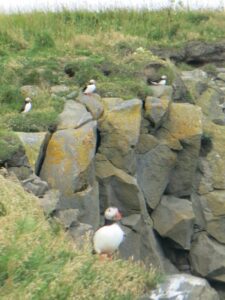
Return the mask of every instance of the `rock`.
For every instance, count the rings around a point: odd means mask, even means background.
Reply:
[[[200,232],[195,238],[192,243],[190,253],[190,260],[192,268],[195,273],[212,280],[216,281],[225,282],[225,245],[222,245],[216,241],[207,236],[207,232]]]
[[[181,247],[184,249],[189,250],[191,245],[191,239],[193,234],[194,216],[195,218],[193,211],[191,202],[185,199],[176,198],[172,196],[163,196],[161,201],[157,207],[153,212],[151,216],[153,220],[154,228],[161,236],[170,238],[174,241]]]
[[[68,100],[65,104],[63,112],[59,115],[59,120],[57,128],[57,130],[60,130],[72,128],[77,128],[85,124],[91,120],[92,120],[92,116],[91,115],[82,104],[76,102],[72,100]]]
[[[116,98],[111,97],[107,98],[102,98],[101,101],[104,107],[104,110],[110,110],[114,108],[115,106],[124,102],[124,100],[120,98]]]
[[[26,180],[29,176],[33,174],[33,172],[31,168],[26,166],[22,166],[18,167],[9,167],[8,170],[11,175],[12,171],[20,181]]]
[[[101,143],[98,151],[106,156],[109,161],[118,168],[125,170],[127,173],[134,174],[136,166],[135,161],[135,148],[138,142],[139,136],[140,134],[141,116],[142,101],[137,99],[128,100],[115,106],[111,109],[105,112],[103,118],[99,122],[99,128],[101,136]]]
[[[177,162],[176,166],[172,172],[170,177],[170,181],[167,188],[167,193],[175,195],[179,197],[182,196],[190,195],[192,191],[193,183],[193,179],[196,171],[200,148],[201,137],[202,133],[202,115],[200,107],[185,103],[172,103],[170,107],[169,113],[167,121],[163,125],[164,129],[164,139],[166,139],[166,131],[168,131],[168,138],[172,137],[180,142],[183,148],[182,150],[178,152]]]
[[[129,216],[127,215],[138,213],[138,214],[146,209],[143,197],[141,194],[135,178],[129,175],[122,170],[118,169],[111,164],[103,155],[97,154],[96,157],[96,174],[99,185],[100,202],[101,212],[104,212],[105,209],[110,206],[114,206],[119,207],[122,212],[124,216]]]
[[[165,99],[156,98],[148,96],[145,101],[144,110],[145,108],[145,118],[146,118],[150,121],[151,121],[155,129],[159,128],[162,124],[166,116],[168,111],[168,107],[170,102],[169,100]]]
[[[205,223],[205,227],[208,233],[217,240],[217,241],[225,244],[225,217],[224,219],[225,211],[225,191],[221,190],[216,190],[218,191],[213,191],[204,195],[200,196],[199,196],[198,200],[200,201],[199,206],[200,209],[199,214],[202,213],[204,218]]]
[[[66,94],[66,99],[70,100],[70,99],[74,100],[78,95],[78,87],[76,91],[73,91],[67,95]]]
[[[120,255],[123,258],[127,259],[131,258],[134,260],[140,261],[140,260],[144,261],[147,266],[150,264],[156,267],[159,272],[165,273],[174,273],[175,268],[165,257],[162,251],[159,243],[156,238],[151,225],[144,221],[140,214],[133,214],[129,216],[122,219],[123,229],[126,235],[124,240],[119,249]]]
[[[76,226],[72,226],[74,227],[69,228],[69,233],[73,240],[75,241],[77,247],[78,246],[82,246],[83,244],[84,239],[88,236],[94,235],[93,234],[93,230],[91,225],[82,223],[80,223]]]
[[[38,86],[34,85],[25,85],[21,87],[20,90],[21,94],[25,97],[30,97],[32,98],[38,96],[41,92],[40,88]]]
[[[191,71],[183,71],[181,72],[181,76],[182,80],[186,81],[187,80],[198,80],[203,81],[207,80],[208,76],[206,72],[200,69],[195,69]]]
[[[51,86],[50,91],[50,93],[60,97],[63,96],[68,95],[66,94],[70,93],[70,88],[66,85],[62,85],[64,84],[60,85]]]
[[[217,79],[221,80],[225,82],[225,73],[221,72],[222,73],[217,74]]]
[[[58,190],[50,189],[52,190],[48,190],[44,195],[44,197],[40,198],[38,198],[38,202],[43,209],[45,214],[48,216],[50,216],[58,210],[59,210],[60,193]]]
[[[175,165],[177,155],[169,149],[168,145],[158,144],[154,148],[147,152],[143,154],[137,154],[137,180],[140,187],[144,195],[146,201],[149,207],[153,209],[157,206],[169,182],[171,172]]]
[[[151,48],[152,53],[164,59],[168,58],[173,61],[180,62],[185,62],[191,65],[201,64],[206,63],[220,63],[225,61],[225,41],[213,42],[193,41],[189,41],[183,48],[176,49],[178,48]]]
[[[42,146],[46,139],[47,133],[47,132],[28,133],[26,132],[16,132],[17,135],[21,141],[25,149],[25,152],[30,164],[33,169],[34,170],[35,170],[38,159],[39,158],[40,150]]]
[[[211,146],[210,150],[206,156],[204,158],[206,161],[208,165],[209,170],[207,175],[210,179],[212,185],[214,189],[225,189],[225,177],[220,175],[225,173],[225,163],[224,165],[225,157],[225,151],[224,153],[225,145],[225,127],[219,126],[209,121],[204,120],[204,134],[208,137],[209,143],[210,141],[212,146]]]
[[[77,209],[68,209],[66,210],[61,210],[57,212],[56,216],[59,218],[60,222],[66,230],[72,227],[80,225],[78,220],[79,216],[79,210]]]
[[[144,154],[149,151],[155,148],[159,143],[159,142],[153,135],[147,134],[141,134],[136,148],[136,153],[139,154]]]
[[[198,277],[186,274],[174,274],[176,275],[167,276],[163,283],[157,285],[157,289],[153,290],[149,296],[145,296],[138,300],[219,300],[219,297],[216,291],[212,288],[210,286],[206,280]]]
[[[174,102],[187,102],[192,103],[192,102],[188,94],[188,91],[183,80],[178,72],[175,72],[175,78],[174,78],[172,86],[173,86],[173,93],[172,98]]]
[[[164,98],[169,100],[169,102],[172,98],[173,90],[172,86],[164,85],[159,85],[157,86],[151,86],[152,96],[158,98]]]
[[[24,189],[32,193],[36,196],[38,197],[42,197],[49,188],[48,184],[47,182],[42,180],[37,176],[34,174],[31,175],[31,176],[26,179],[22,181],[22,186],[23,184]]]
[[[64,195],[61,200],[60,203],[60,209],[78,209],[79,211],[79,222],[83,223],[90,224],[94,230],[98,228],[99,226],[100,221],[99,202],[99,194],[98,183],[94,182],[93,186],[89,185],[85,190],[75,193],[71,196]]]
[[[41,178],[49,183],[50,187],[53,188],[59,189],[63,196],[68,196],[66,197],[74,196],[74,193],[86,189],[88,185],[92,185],[94,181],[93,159],[94,159],[96,144],[96,121],[92,121],[77,129],[72,129],[60,130],[54,133],[48,145],[45,158],[40,174]]]
[[[100,96],[97,94],[93,94],[89,96],[89,95],[80,94],[77,98],[76,100],[80,103],[86,106],[87,111],[90,112],[93,118],[94,119],[96,120],[100,118],[103,113],[104,108],[103,107]]]

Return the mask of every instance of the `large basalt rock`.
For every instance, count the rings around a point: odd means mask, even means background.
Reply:
[[[153,290],[149,296],[144,296],[139,300],[219,300],[219,296],[216,291],[212,288],[210,286],[206,280],[201,278],[186,274],[176,274],[171,276],[167,276],[164,282],[160,284],[158,284],[157,289]]]
[[[61,199],[59,204],[60,208],[61,209],[65,210],[70,209],[77,209],[79,210],[79,214],[78,218],[79,222],[84,223],[91,225],[93,229],[97,229],[99,225],[100,221],[99,202],[99,194],[98,183],[94,181],[93,186],[89,185],[85,190],[75,193],[71,196],[68,196],[64,195]]]
[[[225,191],[221,190],[217,190],[194,198],[196,211],[196,216],[198,216],[197,220],[201,220],[200,224],[203,228],[207,230],[208,233],[218,241],[225,244],[225,200],[224,202],[225,196]]]
[[[190,249],[191,244],[191,240],[193,233],[194,218],[195,218],[192,207],[192,204],[188,200],[176,198],[171,196],[164,196],[160,203],[154,211],[151,216],[153,220],[154,228],[161,236],[169,238],[176,242],[179,246],[186,250]]]
[[[178,152],[177,163],[170,177],[170,181],[167,188],[167,193],[175,195],[179,197],[182,196],[190,195],[192,191],[193,183],[193,179],[196,171],[200,148],[201,137],[202,133],[202,115],[201,108],[187,103],[171,103],[169,113],[167,121],[163,124],[164,130],[163,128],[164,133],[163,137],[161,141],[164,142],[168,139],[168,144],[170,145],[170,140],[172,135],[173,140],[179,141],[183,148],[182,150]],[[168,134],[165,134],[167,130]]]
[[[153,97],[165,99],[171,100],[172,98],[173,90],[172,86],[162,85],[158,85],[154,86],[151,86],[151,89]]]
[[[88,95],[81,94],[77,97],[76,101],[77,101],[82,104],[85,105],[86,109],[91,113],[92,117],[96,120],[100,118],[103,113],[104,109],[104,108],[101,102],[101,98],[98,94],[94,94]]]
[[[136,178],[129,175],[123,171],[113,166],[106,158],[106,157],[100,154],[96,154],[96,173],[97,179],[99,183],[99,192],[101,212],[104,212],[105,209],[110,206],[114,206],[119,207],[122,211],[124,216],[127,216],[131,214],[142,213],[146,213],[145,201],[139,188],[137,182]]]
[[[47,132],[28,133],[26,132],[16,132],[17,135],[21,141],[24,147],[26,155],[29,161],[29,163],[33,169],[34,170],[35,170],[38,160],[42,145],[45,143],[46,137],[48,135]]]
[[[20,90],[21,94],[25,97],[31,97],[31,98],[36,96],[40,94],[41,93],[41,89],[38,86],[34,85],[25,85],[21,87]]]
[[[222,176],[222,174],[225,174],[225,163],[224,165],[225,157],[225,127],[217,125],[209,121],[204,121],[204,133],[208,136],[210,141],[211,141],[212,147],[211,151],[206,155],[204,159],[207,161],[209,169],[207,177],[209,175],[213,188],[218,189],[225,189],[225,176]]]
[[[59,189],[63,196],[73,196],[75,192],[86,189],[88,185],[92,185],[94,181],[93,159],[94,159],[96,144],[96,121],[92,121],[87,124],[77,129],[60,130],[54,133],[48,145],[44,162],[40,174],[41,178],[48,182],[51,188]]]
[[[85,106],[72,100],[68,100],[65,104],[63,112],[59,115],[59,120],[57,128],[59,130],[73,128],[77,128],[85,124],[91,120],[93,119],[91,114],[86,110]]]
[[[158,144],[151,150],[141,154],[137,154],[137,177],[138,183],[144,195],[146,201],[149,206],[153,209],[157,206],[169,182],[171,172],[175,165],[176,161],[176,154],[170,150],[168,146],[163,144]],[[145,137],[145,147],[147,147],[147,140]],[[140,149],[140,147],[137,148]]]
[[[122,226],[125,233],[126,237],[121,245],[119,249],[120,255],[121,257],[126,259],[131,258],[140,261],[140,260],[144,261],[146,265],[150,264],[156,267],[158,271],[160,271],[163,273],[174,273],[177,271],[173,265],[167,260],[153,231],[151,224],[143,220],[142,216],[139,214],[134,214],[129,216],[122,219]]]
[[[162,124],[167,114],[170,101],[167,99],[162,99],[148,96],[145,101],[144,107],[145,111],[145,118],[146,118],[150,121],[151,121],[155,129],[159,128]]]
[[[216,281],[225,282],[225,246],[212,239],[208,236],[206,232],[202,232],[197,235],[192,243],[190,253],[190,260],[192,268],[195,273],[212,280]]]
[[[103,118],[99,121],[99,129],[101,133],[101,144],[99,148],[99,152],[105,155],[109,161],[118,168],[125,170],[127,173],[134,174],[136,168],[135,155],[134,149],[136,146],[140,135],[141,115],[142,101],[137,99],[132,99],[134,100],[125,101],[113,107],[112,109],[105,111]]]

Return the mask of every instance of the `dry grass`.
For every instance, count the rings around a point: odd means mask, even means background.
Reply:
[[[107,300],[124,299],[135,299],[147,290],[154,286],[157,280],[157,274],[155,270],[151,268],[147,270],[143,265],[129,261],[116,260],[100,262],[97,257],[91,254],[91,244],[88,238],[81,248],[72,243],[62,230],[58,227],[57,223],[46,221],[42,211],[38,205],[38,199],[32,195],[25,192],[18,182],[3,178],[0,174],[0,287],[0,298],[4,300],[25,299],[39,299],[43,300],[58,299],[76,299],[80,300],[85,299]]]

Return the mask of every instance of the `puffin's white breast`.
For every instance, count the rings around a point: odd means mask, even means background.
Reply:
[[[117,250],[119,246],[123,240],[124,236],[124,233],[118,224],[113,224],[111,225],[103,226],[95,232],[93,240],[94,244],[94,248],[97,253],[99,254],[104,253],[108,253],[110,254]]]
[[[25,113],[30,111],[32,107],[32,104],[31,103],[27,103],[24,108],[24,111],[23,112]]]
[[[95,84],[92,84],[88,85],[84,92],[85,93],[93,93],[94,92],[96,88]]]

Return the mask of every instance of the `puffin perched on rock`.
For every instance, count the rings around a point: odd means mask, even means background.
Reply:
[[[116,207],[110,207],[105,210],[104,216],[105,218],[105,225],[97,230],[94,235],[93,240],[94,251],[93,252],[102,255],[100,256],[112,257],[112,254],[118,249],[124,238],[125,234],[118,223],[117,222],[121,220],[122,216],[118,208]]]
[[[82,90],[85,95],[89,95],[93,94],[96,90],[96,81],[92,79],[89,81],[89,82]]]
[[[26,99],[25,97],[24,103],[21,109],[20,110],[21,113],[26,113],[30,111],[32,107],[31,98],[27,97]]]
[[[159,81],[151,81],[151,84],[154,85],[166,85],[167,81],[167,76],[166,75],[162,75]]]

